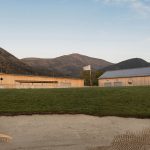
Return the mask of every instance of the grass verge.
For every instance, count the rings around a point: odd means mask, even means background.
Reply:
[[[34,114],[84,114],[100,116],[116,116],[127,117],[146,118],[150,118],[150,87],[129,87],[125,88],[92,88],[58,89],[0,89],[0,115],[18,115],[25,114],[23,115]]]

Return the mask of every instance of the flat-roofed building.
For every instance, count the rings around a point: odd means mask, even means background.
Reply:
[[[102,76],[99,77],[99,86],[102,87],[112,87],[129,86],[150,86],[150,67],[146,67],[146,68],[127,69],[123,70],[109,71],[105,72]]]
[[[71,78],[55,77],[37,76],[30,76],[22,75],[8,74],[0,73],[0,88],[64,88],[79,87],[83,87],[84,85],[84,80],[76,78]]]

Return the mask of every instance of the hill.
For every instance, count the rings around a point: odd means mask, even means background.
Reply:
[[[9,53],[5,50],[1,48],[0,49],[0,72],[8,73],[21,74],[33,74],[35,73],[31,67],[24,63],[20,60],[11,54]]]
[[[110,70],[114,70],[127,69],[137,68],[148,67],[150,66],[150,63],[149,63],[146,61],[140,58],[134,58],[132,59],[126,60],[116,64],[108,66],[103,68],[102,70],[106,71]]]
[[[20,60],[2,48],[0,48],[0,72],[10,73],[19,74],[43,75],[50,76],[63,76],[74,77],[78,77],[81,75],[82,69],[85,66],[90,64],[92,67],[93,72],[95,70],[100,70],[105,71],[109,70],[128,69],[133,68],[146,67],[150,66],[150,63],[149,63],[144,60],[139,58],[135,58],[120,62],[121,63],[113,64],[111,63],[102,59],[94,58],[83,55],[78,54],[74,54],[66,55],[55,58],[50,59],[34,58],[25,58]]]
[[[32,58],[26,58],[22,59],[23,62],[32,67],[38,69],[36,68],[45,70],[45,72],[52,71],[56,72],[60,72],[66,76],[72,76],[76,77],[80,75],[81,72],[83,67],[90,64],[94,70],[98,70],[99,69],[113,64],[109,62],[104,60],[90,57],[78,54],[69,54],[71,55],[66,55],[59,57],[51,59]]]

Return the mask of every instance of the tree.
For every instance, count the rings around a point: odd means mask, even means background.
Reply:
[[[97,70],[92,70],[92,75],[91,76],[92,82],[92,86],[98,86],[98,79],[104,72],[105,71]],[[90,71],[83,71],[81,74],[81,78],[85,79],[84,80],[85,86],[90,86]]]

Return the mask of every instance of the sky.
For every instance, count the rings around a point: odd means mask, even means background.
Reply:
[[[104,59],[108,61],[116,63],[126,59],[135,58],[142,58],[150,62],[150,0],[0,0],[0,46],[19,58],[31,57],[52,58],[73,53],[78,53],[98,58]]]

